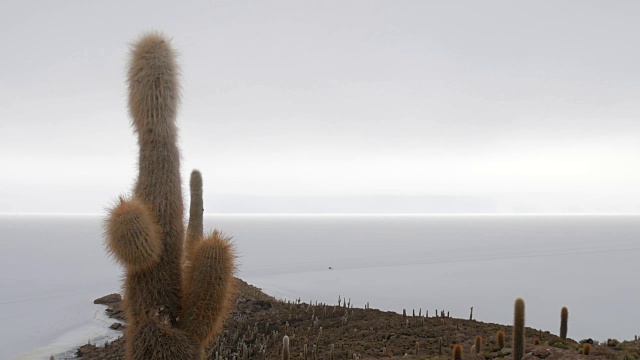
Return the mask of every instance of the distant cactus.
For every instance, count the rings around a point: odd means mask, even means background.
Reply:
[[[462,346],[460,344],[456,344],[453,349],[452,359],[455,360],[462,360],[462,356],[463,352]]]
[[[204,348],[217,333],[230,310],[236,287],[233,276],[235,256],[229,240],[216,232],[203,239],[201,235],[188,235],[190,243],[186,259],[182,257],[184,240],[183,207],[180,173],[180,155],[177,143],[176,112],[179,99],[178,69],[173,50],[166,39],[154,32],[140,38],[133,48],[129,71],[129,108],[139,145],[138,176],[131,199],[120,199],[110,212],[105,224],[108,251],[126,268],[124,306],[129,324],[126,330],[126,358],[131,360],[152,359],[198,359],[204,357]],[[202,232],[202,200],[192,218],[194,234]],[[202,193],[191,194],[201,199]],[[191,265],[183,267],[183,262]]]
[[[534,341],[534,345],[540,345],[541,341],[539,338],[536,338]]]
[[[587,343],[586,342],[583,346],[583,352],[582,350],[583,355],[590,355],[591,347],[591,345]]]
[[[283,345],[282,360],[289,360],[290,358],[289,339],[289,338],[286,334],[283,339]]]
[[[564,306],[561,310],[561,319],[560,334],[560,338],[564,340],[566,340],[567,336],[568,326],[568,315],[569,317],[568,308]]]
[[[514,312],[513,341],[513,348],[514,360],[521,360],[524,355],[525,322],[525,304],[523,299],[519,298],[515,301]]]
[[[505,345],[505,333],[502,331],[498,331],[496,336],[497,344],[499,348],[499,349],[503,349]]]
[[[481,352],[483,340],[481,336],[479,335],[478,334],[475,338],[474,344],[475,348],[475,354],[479,354]]]
[[[442,355],[443,342],[443,338],[441,336],[438,341],[438,349],[439,347],[438,354],[441,355]]]

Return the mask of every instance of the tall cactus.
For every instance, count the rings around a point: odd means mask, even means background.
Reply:
[[[515,300],[514,313],[513,338],[513,356],[514,360],[521,360],[524,355],[525,324],[525,304],[523,299],[519,298]]]
[[[180,157],[175,120],[179,98],[178,68],[176,64],[174,51],[167,40],[157,33],[150,33],[141,37],[133,46],[128,72],[129,88],[129,108],[139,145],[138,177],[130,200],[121,198],[110,212],[105,225],[108,251],[126,268],[124,304],[129,325],[126,331],[126,358],[131,360],[146,359],[196,359],[204,357],[204,348],[218,331],[229,312],[235,293],[236,284],[233,276],[235,255],[229,240],[216,232],[204,238],[202,234],[202,206],[201,179],[196,201],[192,201],[191,221],[200,232],[189,232],[188,260],[182,257],[184,237],[183,212],[180,172]],[[182,266],[182,262],[188,262],[191,266]],[[193,211],[195,205],[199,211]]]
[[[568,326],[568,315],[569,317],[568,308],[566,307],[562,307],[561,312],[561,319],[560,334],[560,338],[564,340],[566,340],[567,336]]]

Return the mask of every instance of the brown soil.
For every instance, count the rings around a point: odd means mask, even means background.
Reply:
[[[265,294],[259,289],[240,280],[240,293],[234,309],[221,334],[208,350],[208,359],[233,359],[242,359],[245,351],[250,359],[280,359],[281,344],[284,334],[289,334],[292,359],[304,358],[304,348],[307,344],[307,360],[315,359],[312,354],[313,348],[317,349],[317,359],[330,359],[330,344],[334,344],[334,359],[370,359],[407,357],[413,359],[451,359],[451,350],[454,344],[461,343],[465,352],[462,359],[511,359],[510,340],[511,326],[462,319],[409,316],[372,309],[347,308],[333,305],[282,302]],[[640,358],[640,341],[593,345],[589,356],[581,354],[582,345],[570,339],[562,341],[555,335],[527,327],[526,332],[527,339],[524,359],[605,359],[620,360],[627,354],[629,359]],[[83,359],[124,359],[124,338],[101,347],[86,345],[77,350],[77,355]],[[112,294],[94,301],[108,306],[107,313],[113,318],[124,320],[119,294]],[[485,339],[479,356],[470,353],[476,334]],[[501,330],[506,333],[506,347],[500,351],[496,343],[496,333]],[[541,335],[541,345],[534,346],[534,340]],[[439,342],[442,337],[441,356]],[[416,356],[416,341],[418,345],[418,353]]]

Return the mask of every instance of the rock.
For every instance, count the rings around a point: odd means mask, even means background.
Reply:
[[[113,294],[107,295],[94,300],[94,304],[98,304],[107,305],[114,303],[120,302],[122,299],[120,294],[114,293]]]
[[[78,357],[86,356],[86,355],[91,353],[96,350],[96,346],[91,344],[87,344],[85,345],[84,345],[77,350],[75,355]]]
[[[114,323],[108,328],[115,330],[122,328],[122,324],[118,322]]]
[[[534,348],[531,354],[536,357],[539,358],[548,358],[551,353],[550,349],[543,347],[536,347],[538,348]]]

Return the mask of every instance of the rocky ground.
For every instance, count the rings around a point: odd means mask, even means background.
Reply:
[[[349,308],[345,306],[283,302],[267,295],[257,288],[240,280],[240,291],[235,308],[222,333],[208,351],[208,359],[280,359],[282,337],[287,333],[291,339],[291,354],[294,359],[305,358],[304,353],[306,346],[308,359],[329,359],[332,347],[335,359],[377,359],[381,358],[450,359],[453,345],[462,344],[465,352],[463,359],[511,359],[510,326],[444,317],[425,317],[410,310],[406,317],[400,314],[372,309]],[[583,344],[568,339],[564,341],[552,334],[527,327],[526,338],[525,359],[602,359],[623,360],[640,358],[640,341],[618,343],[612,340],[609,344],[593,344],[589,355],[582,354]],[[89,344],[77,349],[77,356],[83,359],[124,359],[124,338],[120,339],[101,347]],[[96,303],[107,305],[107,313],[115,319],[124,320],[120,295],[112,294],[96,300]],[[470,351],[478,334],[483,338],[480,354],[476,355]],[[501,350],[497,344],[496,334],[499,330],[506,333],[506,346]],[[119,323],[114,323],[113,328],[124,329]],[[537,338],[541,340],[539,345],[533,345]]]

